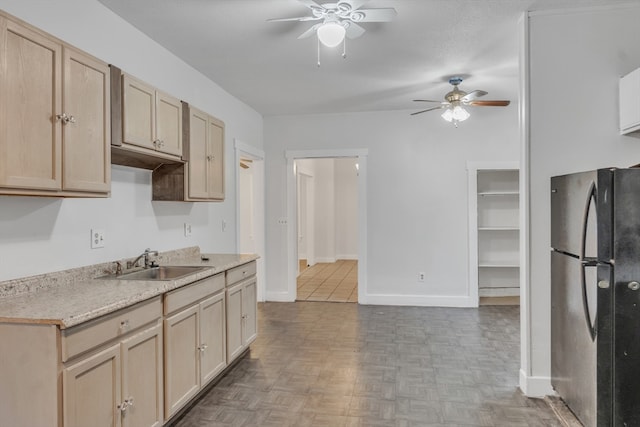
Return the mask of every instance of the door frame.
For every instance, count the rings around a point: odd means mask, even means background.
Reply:
[[[304,188],[306,202],[303,210],[301,210],[302,204],[297,205],[297,213],[296,218],[299,219],[303,211],[306,215],[305,222],[306,227],[303,233],[305,238],[307,266],[312,266],[316,263],[315,254],[315,234],[314,230],[315,226],[314,203],[313,197],[315,193],[315,189],[314,176],[308,171],[302,171],[297,163],[297,196],[301,195]],[[299,261],[299,246],[297,249]],[[299,269],[297,274],[300,274]]]
[[[267,286],[266,281],[265,266],[266,262],[265,221],[265,172],[264,161],[265,155],[264,151],[241,141],[234,138],[235,160],[236,209],[236,247],[238,253],[240,246],[240,230],[241,226],[240,209],[240,158],[243,157],[252,159],[255,170],[254,175],[253,197],[254,215],[253,219],[255,244],[259,258],[257,260],[257,300],[263,302],[265,299]]]
[[[367,274],[367,167],[368,149],[328,149],[324,150],[287,150],[285,154],[286,160],[287,222],[287,293],[286,300],[295,301],[297,294],[298,253],[297,248],[298,229],[297,220],[297,179],[295,167],[295,160],[300,159],[341,158],[345,157],[357,159],[359,167],[358,172],[358,303],[367,304],[368,289]]]

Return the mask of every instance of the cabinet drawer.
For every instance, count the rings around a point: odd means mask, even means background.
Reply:
[[[226,279],[227,287],[231,285],[256,274],[256,263],[257,262],[253,261],[234,268],[230,269],[226,272]]]
[[[124,335],[161,317],[162,313],[162,308],[160,296],[140,303],[133,306],[68,329],[62,332],[62,362],[120,336]]]
[[[164,313],[168,314],[194,303],[225,288],[225,282],[224,273],[220,273],[213,276],[175,290],[166,294],[164,304]]]

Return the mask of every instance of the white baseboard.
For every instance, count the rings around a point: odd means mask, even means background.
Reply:
[[[296,297],[291,295],[287,292],[279,292],[267,291],[265,300],[269,302],[294,302]]]
[[[520,372],[520,389],[522,390],[523,394],[529,397],[543,397],[549,395],[554,395],[556,394],[551,385],[551,381],[550,377],[531,376],[527,376],[525,372],[521,369]]]
[[[331,258],[327,257],[327,258],[320,257],[316,257],[315,262],[318,263],[334,263],[336,262],[336,258]]]
[[[414,306],[437,307],[477,307],[477,302],[476,304],[470,296],[434,296],[412,295],[396,295],[374,294],[368,294],[358,303],[362,304],[381,305]]]
[[[340,254],[335,257],[339,260],[358,260],[358,255],[356,254]]]

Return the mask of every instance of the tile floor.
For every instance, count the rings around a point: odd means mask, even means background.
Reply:
[[[374,306],[320,302],[298,302],[294,303],[261,303],[258,310],[259,334],[249,353],[182,418],[175,423],[175,427],[260,426],[329,426],[405,427],[416,426],[496,426],[513,427],[562,425],[544,400],[525,398],[517,388],[519,363],[519,308],[514,306],[486,306],[478,308],[434,308]]]
[[[297,278],[297,301],[303,301],[355,302],[357,302],[357,260],[339,260],[334,263],[318,263],[305,269]]]

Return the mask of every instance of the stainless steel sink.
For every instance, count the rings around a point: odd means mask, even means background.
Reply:
[[[104,278],[109,279],[132,280],[175,280],[202,270],[208,268],[201,266],[159,266],[124,274],[105,276]]]

